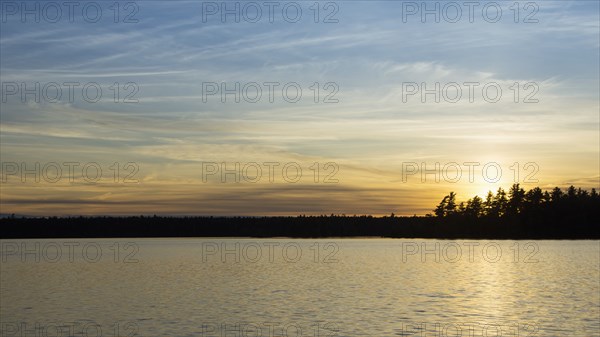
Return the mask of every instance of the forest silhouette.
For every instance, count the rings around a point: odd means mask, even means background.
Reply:
[[[539,186],[527,191],[515,183],[507,192],[500,187],[495,194],[490,191],[484,200],[477,195],[463,202],[457,202],[457,196],[453,191],[444,197],[431,214],[424,216],[400,217],[394,215],[379,217],[367,215],[356,216],[334,215],[283,217],[235,217],[191,216],[180,217],[150,216],[112,217],[105,216],[83,217],[6,217],[0,220],[0,233],[2,238],[89,238],[112,237],[287,237],[306,238],[329,237],[381,237],[404,238],[475,239],[600,239],[600,197],[596,189],[589,191],[571,186],[565,192],[557,187],[549,191],[542,191]]]

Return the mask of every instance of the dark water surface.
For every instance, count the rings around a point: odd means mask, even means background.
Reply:
[[[596,336],[600,336],[600,241],[471,241],[368,239],[204,239],[3,240],[0,276],[2,336],[203,336]]]

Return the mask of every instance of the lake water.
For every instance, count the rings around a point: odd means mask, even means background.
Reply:
[[[2,336],[391,336],[600,336],[600,241],[472,241],[369,239],[203,239],[2,240],[0,272],[0,308]]]

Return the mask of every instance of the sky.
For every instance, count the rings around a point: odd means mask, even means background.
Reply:
[[[576,186],[588,189],[600,187],[600,123],[600,16],[599,1],[486,1],[480,2],[416,1],[250,1],[206,2],[197,1],[73,2],[72,8],[62,2],[1,1],[0,16],[0,75],[3,89],[0,110],[0,150],[1,156],[0,213],[36,215],[278,215],[323,214],[422,215],[430,212],[446,193],[456,191],[459,201],[519,182],[525,189]]]

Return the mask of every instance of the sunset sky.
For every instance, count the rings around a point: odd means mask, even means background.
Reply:
[[[291,2],[279,2],[271,23],[264,2],[254,2],[264,11],[257,22],[235,21],[234,15],[210,14],[213,5],[196,1],[139,1],[135,3],[121,2],[118,14],[109,2],[99,2],[103,14],[97,22],[86,22],[78,6],[71,23],[65,6],[57,23],[51,7],[39,21],[3,6],[0,30],[0,70],[2,89],[0,144],[2,167],[0,213],[39,215],[118,214],[222,215],[381,214],[418,215],[428,213],[449,191],[456,191],[460,200],[513,184],[517,165],[523,188],[575,185],[586,189],[599,188],[600,125],[599,86],[600,17],[598,1],[550,1],[520,2],[518,21],[512,1],[501,2],[502,14],[494,23],[494,7],[482,16],[482,1],[469,21],[467,6],[455,24],[447,21],[455,15],[451,7],[436,24],[434,15],[409,14],[412,3],[397,1],[320,1],[318,18],[314,1],[298,2],[303,14],[294,22],[296,7],[288,6],[288,17],[282,16],[281,8]],[[456,183],[430,173],[422,183],[420,172],[404,177],[408,163],[447,166],[447,177],[456,177],[454,162],[461,165],[462,176]],[[208,169],[223,164],[250,168],[237,184],[232,174],[222,183],[220,173],[203,177]],[[237,104],[232,93],[222,103],[220,94],[202,96],[223,82],[232,90],[237,82],[249,89]],[[433,89],[436,82],[449,89],[437,104],[433,94],[405,95],[412,82]],[[50,169],[37,183],[32,172],[23,183],[11,162],[33,169],[37,163]],[[282,85],[294,82],[302,88],[302,97],[293,104],[282,97]],[[102,87],[102,96],[95,104],[85,100],[81,89],[87,82]],[[489,162],[503,169],[499,182],[487,182],[480,169]],[[86,163],[97,163],[103,174],[94,182],[83,179],[80,172]],[[491,83],[502,88],[502,95],[494,104],[482,96],[482,87]],[[294,183],[294,167],[288,171],[292,177],[282,178],[282,167],[290,162],[301,167],[303,175]],[[21,99],[21,86],[35,90],[35,82],[41,83],[39,103],[31,93]],[[279,82],[271,104],[266,82]],[[454,104],[455,88],[448,83],[459,83],[463,94]],[[478,162],[471,183],[466,162]],[[65,162],[80,162],[71,178]],[[253,104],[256,86],[247,83],[259,83],[263,95]],[[57,171],[47,163],[62,165],[62,175],[52,183]],[[478,82],[470,103],[468,82]],[[53,82],[62,88],[62,97],[55,99],[56,87],[46,85]],[[67,83],[78,82],[70,100]],[[256,167],[262,168],[262,177],[252,182]],[[269,180],[269,167],[263,163],[273,163],[274,180]],[[247,7],[247,19],[255,18],[254,8]],[[515,104],[515,81],[520,90]],[[120,169],[115,182],[114,162]],[[293,87],[285,98],[295,98]],[[315,183],[315,161],[320,169]],[[115,82],[120,90],[115,103]],[[93,98],[95,86],[87,91]]]

